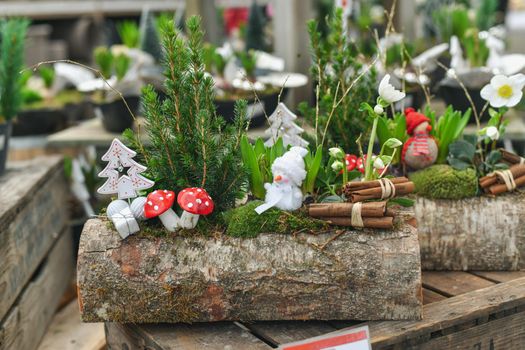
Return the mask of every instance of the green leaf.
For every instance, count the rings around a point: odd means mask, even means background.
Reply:
[[[321,203],[335,203],[344,202],[344,199],[341,197],[336,195],[332,195],[327,197],[326,197],[321,200]]]
[[[488,154],[486,162],[487,162],[494,165],[495,164],[501,160],[502,156],[501,152],[498,150],[493,150]]]
[[[414,205],[415,201],[411,199],[404,197],[394,197],[396,198],[389,199],[388,204],[396,204],[400,205],[404,207],[411,207]]]
[[[449,166],[450,164],[454,169],[459,170],[464,170],[472,166],[470,165],[472,164],[463,161],[459,159],[450,157],[448,159]]]
[[[471,163],[475,155],[476,150],[473,145],[463,140],[459,140],[449,145],[449,154],[453,157],[462,161]]]
[[[241,139],[240,146],[243,163],[245,167],[249,173],[250,185],[252,193],[255,197],[263,200],[265,196],[264,181],[259,165],[255,151],[251,144],[249,142],[247,137],[244,134]]]
[[[305,181],[303,185],[303,193],[313,193],[315,184],[319,171],[321,167],[322,159],[322,147],[323,146],[319,145],[316,150],[315,155],[311,163],[307,165],[307,173]]]

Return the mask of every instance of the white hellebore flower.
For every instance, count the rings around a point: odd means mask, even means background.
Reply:
[[[374,157],[373,165],[375,169],[383,169],[385,166],[383,160],[379,157],[375,156],[377,157]]]
[[[405,92],[400,91],[396,90],[394,86],[390,84],[389,79],[390,81],[390,75],[388,74],[384,76],[379,85],[378,92],[380,97],[389,104],[397,102],[404,98],[406,96]]]
[[[499,136],[500,136],[499,133],[498,129],[494,126],[488,126],[486,130],[486,136],[493,140],[493,141],[498,140]]]
[[[520,73],[509,77],[502,75],[497,75],[492,78],[489,84],[488,84],[481,90],[480,94],[482,98],[489,102],[491,106],[497,108],[505,106],[508,107],[515,107],[521,100],[523,95],[522,91],[525,85],[525,75]]]

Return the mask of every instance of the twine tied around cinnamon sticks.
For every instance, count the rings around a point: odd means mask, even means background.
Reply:
[[[351,215],[351,225],[355,227],[364,227],[364,224],[362,218],[362,212],[361,214],[362,208],[362,203],[356,203],[356,204],[352,206]]]
[[[399,177],[391,179],[385,178],[379,180],[365,181],[358,182],[358,181],[348,183],[344,186],[343,191],[347,199],[353,203],[377,199],[382,200],[392,198],[396,196],[405,195],[413,192],[414,188],[414,184],[405,177]]]
[[[391,180],[387,178],[383,178],[378,180],[381,188],[381,198],[379,199],[387,199],[395,197],[396,193],[395,186]]]
[[[486,192],[495,195],[513,191],[517,188],[525,185],[525,163],[517,163],[508,169],[494,172],[479,179],[480,187]]]

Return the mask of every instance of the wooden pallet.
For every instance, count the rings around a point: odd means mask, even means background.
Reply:
[[[373,349],[525,349],[525,272],[423,272],[424,300],[424,319],[420,321],[395,321],[369,322]],[[364,324],[358,321],[337,321],[329,322],[313,321],[297,322],[266,322],[244,323],[240,322],[206,323],[190,325],[181,324],[147,325],[106,323],[105,326],[108,349],[215,349],[271,349],[283,344],[337,331],[344,328]]]
[[[67,208],[68,186],[64,173],[61,157],[46,157],[27,162],[12,163],[5,174],[0,177],[0,251],[1,262],[0,267],[0,350],[7,349],[31,350],[36,348],[60,302],[60,298],[73,276],[74,264],[72,236],[67,226],[68,218]]]

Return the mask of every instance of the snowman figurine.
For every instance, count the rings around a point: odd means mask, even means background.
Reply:
[[[306,148],[300,147],[292,147],[282,156],[277,158],[272,165],[273,183],[265,183],[264,187],[266,190],[265,203],[257,207],[255,211],[259,214],[273,207],[278,208],[282,210],[291,211],[299,209],[302,205],[303,201],[303,195],[301,189],[302,183],[306,176],[305,164],[303,159],[307,152]]]
[[[409,168],[418,170],[428,167],[436,162],[438,154],[438,147],[436,141],[429,134],[431,127],[429,123],[430,119],[424,115],[415,111],[413,108],[407,108],[405,112],[407,129],[407,133],[412,136],[405,142],[402,152],[402,160]]]

